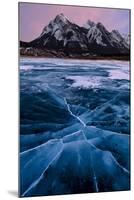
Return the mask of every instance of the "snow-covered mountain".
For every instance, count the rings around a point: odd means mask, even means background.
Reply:
[[[124,38],[118,31],[114,30],[110,32],[106,29],[102,23],[97,23],[97,24],[89,20],[87,22],[83,27],[78,26],[77,24],[73,23],[66,17],[62,14],[59,14],[52,20],[50,22],[47,26],[44,27],[42,32],[39,37],[32,41],[28,43],[28,47],[43,49],[53,50],[57,52],[63,52],[67,55],[73,54],[77,54],[81,55],[85,53],[87,53],[90,55],[96,54],[97,55],[112,55],[129,54],[129,46],[125,39]],[[23,46],[24,42],[21,42],[20,46]],[[26,48],[26,43],[25,46]]]
[[[130,34],[123,34],[123,37],[128,45],[130,45],[130,41],[131,37],[130,39]]]
[[[80,53],[86,51],[88,51],[87,44],[87,40],[86,33],[84,33],[83,28],[82,28],[77,25],[72,23],[62,14],[58,15],[57,15],[54,20],[50,21],[50,23],[46,26],[44,28],[41,34],[38,38],[31,42],[31,45],[37,47],[46,48],[56,50],[63,50],[67,52],[74,53]]]
[[[109,53],[120,53],[124,54],[129,50],[129,46],[125,39],[123,37],[117,30],[112,30],[114,31],[110,32],[105,28],[103,24],[99,22],[100,23],[95,24],[95,23],[88,20],[87,25],[88,32],[87,35],[89,47],[94,47],[100,49],[101,47],[106,54],[106,50]],[[96,49],[95,51],[97,51]]]

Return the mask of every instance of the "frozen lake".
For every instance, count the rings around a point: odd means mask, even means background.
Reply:
[[[121,190],[125,190],[129,189],[129,149],[130,119],[130,71],[129,67],[130,63],[128,61],[106,60],[83,60],[36,58],[20,58],[20,134],[21,167],[21,196],[28,196],[75,193],[84,192],[114,191]],[[69,182],[71,178],[67,170],[65,178],[61,166],[58,165],[58,159],[52,165],[52,172],[48,166],[54,158],[59,159],[66,169],[72,170],[79,165],[80,173],[72,174],[72,183]],[[103,166],[101,170],[107,172],[104,174],[98,170],[98,163],[92,161],[92,155],[94,159],[100,159],[100,166]],[[57,177],[50,175],[47,180],[44,177],[48,167],[47,174],[55,172]],[[84,151],[86,155],[91,154],[89,162],[84,160]],[[120,181],[113,178],[117,172],[120,176]],[[84,182],[86,176],[93,180]],[[41,164],[34,164],[34,158]],[[31,175],[26,172],[31,168]],[[107,176],[108,182],[102,179]],[[86,168],[91,172],[86,174]],[[92,171],[91,162],[95,169]],[[71,162],[71,155],[75,157]],[[76,188],[76,179],[79,183]],[[76,154],[80,160],[75,159]],[[82,162],[88,162],[84,166]],[[105,156],[106,162],[103,162]],[[60,173],[57,169],[61,169]],[[59,178],[63,175],[63,179]],[[42,189],[45,187],[50,189]],[[68,166],[66,163],[67,158]],[[70,154],[70,157],[66,156]]]
[[[95,108],[94,114],[98,112],[104,116],[104,120],[101,115],[101,118],[96,116],[97,124],[93,121],[90,125],[94,124],[103,127],[99,123],[100,119],[101,121],[107,121],[105,118],[106,114],[109,114],[111,122],[111,119],[116,121],[120,118],[121,120],[118,125],[107,128],[108,130],[114,129],[118,132],[129,133],[129,94],[129,86],[130,82],[129,73],[129,61],[114,61],[116,60],[106,61],[102,60],[100,61],[74,60],[52,59],[31,59],[28,58],[20,60],[21,94],[28,92],[33,92],[37,93],[46,89],[49,88],[62,98],[66,98],[68,102],[72,105],[82,106],[82,107],[87,109],[87,111],[91,111]],[[104,109],[107,103],[111,110],[111,113],[105,113]],[[127,119],[125,122],[125,117]],[[120,124],[122,126],[119,128]],[[128,128],[126,131],[126,127]]]

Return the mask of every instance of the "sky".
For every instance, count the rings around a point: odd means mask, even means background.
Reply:
[[[44,27],[49,24],[50,20],[54,19],[56,15],[62,13],[72,22],[77,24],[81,26],[85,24],[86,23],[88,19],[95,22],[100,22],[110,31],[114,29],[119,31],[120,33],[127,34],[129,33],[129,10],[125,9],[119,9],[99,8],[91,7],[69,6],[55,5],[28,3],[19,3],[19,24],[20,40],[25,41],[30,41],[34,39],[40,35]]]

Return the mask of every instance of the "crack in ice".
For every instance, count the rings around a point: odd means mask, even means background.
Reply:
[[[75,118],[85,127],[86,127],[86,124],[79,118],[81,117],[79,117],[72,113],[72,112],[68,103],[67,102],[66,98],[64,98],[64,101],[70,114]]]
[[[22,196],[24,197],[27,193],[39,183],[43,176],[46,171],[50,166],[56,159],[61,153],[63,150],[63,142],[61,138],[60,140],[62,147],[61,145],[61,149],[52,160],[48,165],[41,175],[40,176],[40,177],[35,180],[28,188],[23,194]]]

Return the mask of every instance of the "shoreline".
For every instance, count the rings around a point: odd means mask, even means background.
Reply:
[[[73,60],[113,60],[126,61],[130,61],[130,57],[128,56],[122,56],[124,57],[116,56],[111,56],[113,57],[105,56],[99,56],[83,57],[78,57],[80,56],[72,57],[60,57],[56,56],[58,57],[52,56],[41,56],[25,55],[20,54],[18,55],[20,60],[20,58],[36,58],[38,59],[39,58],[46,59],[44,58],[54,59],[58,59]]]

